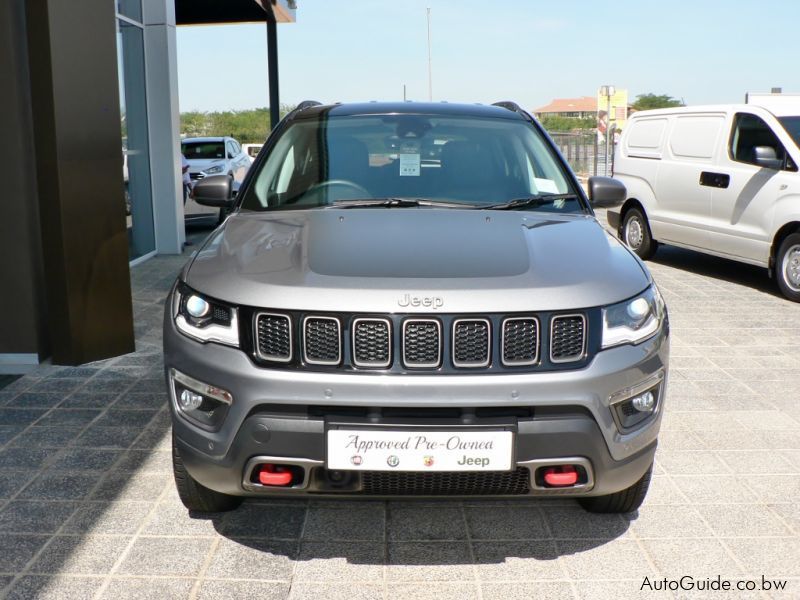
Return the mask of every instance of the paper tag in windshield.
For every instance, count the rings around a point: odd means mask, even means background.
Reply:
[[[420,154],[399,154],[399,176],[420,176]]]
[[[538,192],[543,193],[559,193],[556,183],[552,180],[543,178],[534,178],[534,183],[536,187]]]

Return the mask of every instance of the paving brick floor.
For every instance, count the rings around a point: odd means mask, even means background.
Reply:
[[[0,596],[11,598],[315,598],[454,598],[498,598],[757,597],[800,598],[800,360],[800,307],[779,297],[762,270],[678,249],[662,248],[650,266],[669,304],[673,337],[671,382],[653,482],[645,506],[632,517],[587,515],[572,501],[446,501],[430,502],[332,501],[248,502],[226,515],[189,515],[178,501],[171,478],[168,416],[162,379],[160,333],[164,296],[185,258],[158,257],[132,270],[137,353],[77,368],[43,367],[0,390]],[[682,577],[741,579],[790,579],[783,593],[639,593],[643,580]]]

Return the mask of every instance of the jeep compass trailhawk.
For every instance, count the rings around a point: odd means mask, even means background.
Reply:
[[[184,268],[167,301],[164,328],[165,367],[173,420],[174,474],[182,502],[193,511],[233,509],[244,496],[575,496],[588,511],[627,512],[641,505],[649,483],[667,384],[668,324],[664,303],[647,269],[638,258],[597,223],[591,205],[612,205],[625,200],[625,186],[608,178],[591,178],[586,194],[541,126],[515,104],[479,105],[383,103],[322,105],[305,101],[276,127],[233,200],[228,176],[207,176],[194,187],[196,201],[232,212]]]

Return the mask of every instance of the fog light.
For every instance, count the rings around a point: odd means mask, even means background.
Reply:
[[[181,393],[179,399],[180,405],[183,410],[195,410],[199,408],[203,401],[202,395],[195,393],[188,389],[184,389]]]
[[[647,413],[653,411],[655,407],[655,397],[651,391],[644,392],[645,393],[635,397],[631,400],[632,406],[638,411]]]
[[[202,428],[215,431],[221,426],[233,401],[232,395],[228,391],[192,378],[174,369],[170,369],[175,403],[178,413]]]
[[[616,396],[624,399],[616,400],[612,397],[611,408],[621,432],[625,433],[649,421],[657,411],[660,386],[656,385],[645,390],[636,392],[635,396],[626,390]]]

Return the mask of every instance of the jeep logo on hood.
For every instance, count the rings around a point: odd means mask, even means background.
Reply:
[[[400,307],[417,307],[422,306],[437,309],[443,306],[443,298],[436,296],[416,296],[406,293],[397,301]]]

